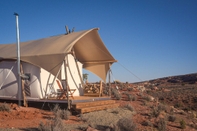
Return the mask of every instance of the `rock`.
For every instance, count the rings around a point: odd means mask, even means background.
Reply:
[[[155,98],[151,96],[148,96],[150,101],[154,101]]]

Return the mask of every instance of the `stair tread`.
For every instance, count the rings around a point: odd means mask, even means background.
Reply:
[[[118,107],[120,105],[117,103],[112,103],[114,104],[104,105],[94,106],[90,107],[78,108],[77,110],[81,113],[83,113],[95,111],[102,110],[110,108]]]
[[[72,105],[75,109],[86,107],[89,107],[103,105],[109,104],[113,104],[116,102],[113,100],[102,100],[104,101],[100,101],[86,102],[80,103],[76,103]]]

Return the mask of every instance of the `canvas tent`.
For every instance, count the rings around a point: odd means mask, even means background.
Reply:
[[[81,64],[80,66],[90,71],[98,76],[105,81],[107,73],[111,65],[116,61],[107,49],[101,39],[98,33],[98,28],[76,32],[71,33],[66,35],[60,35],[42,39],[25,42],[20,43],[21,58],[20,58],[23,64],[25,65],[28,71],[28,67],[27,65],[31,66],[35,68],[39,68],[39,70],[43,70],[54,77],[56,77],[58,73],[63,65],[65,58],[69,56],[69,59],[74,58],[74,61],[70,64],[72,64],[76,61]],[[4,68],[6,68],[6,63],[4,63],[9,61],[10,68],[7,72],[12,69],[16,68],[12,66],[17,58],[16,54],[17,54],[16,44],[0,44],[0,65],[1,69],[0,76],[2,78],[6,77],[5,75],[5,71],[3,72]],[[0,86],[4,86],[3,82],[4,81],[0,80]],[[0,87],[0,95],[2,95],[1,91],[3,87]],[[62,75],[58,75],[58,78],[61,79]],[[37,80],[41,83],[41,78]],[[46,85],[41,85],[43,89]],[[36,90],[42,90],[41,88]],[[70,59],[66,62],[71,61]],[[80,71],[81,73],[81,68]],[[76,76],[71,76],[74,77]]]

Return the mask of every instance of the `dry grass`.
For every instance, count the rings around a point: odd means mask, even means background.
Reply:
[[[86,113],[88,114],[83,114],[81,115],[81,119],[87,123],[89,123],[92,127],[97,129],[102,130],[109,128],[109,127],[117,124],[118,120],[122,119],[123,118],[127,118],[129,115],[131,119],[132,117],[132,115],[136,112],[132,112],[126,108],[113,108],[115,109],[110,109],[96,112]]]
[[[4,104],[0,104],[0,111],[5,111],[10,112],[11,109],[9,104],[3,103]]]

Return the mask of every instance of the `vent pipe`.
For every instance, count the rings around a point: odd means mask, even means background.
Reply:
[[[16,13],[14,13],[14,14],[16,18],[16,34],[17,38],[16,36],[17,40],[17,64],[18,78],[18,105],[21,106],[21,79],[20,64],[20,44],[19,29],[18,16],[20,16]]]

